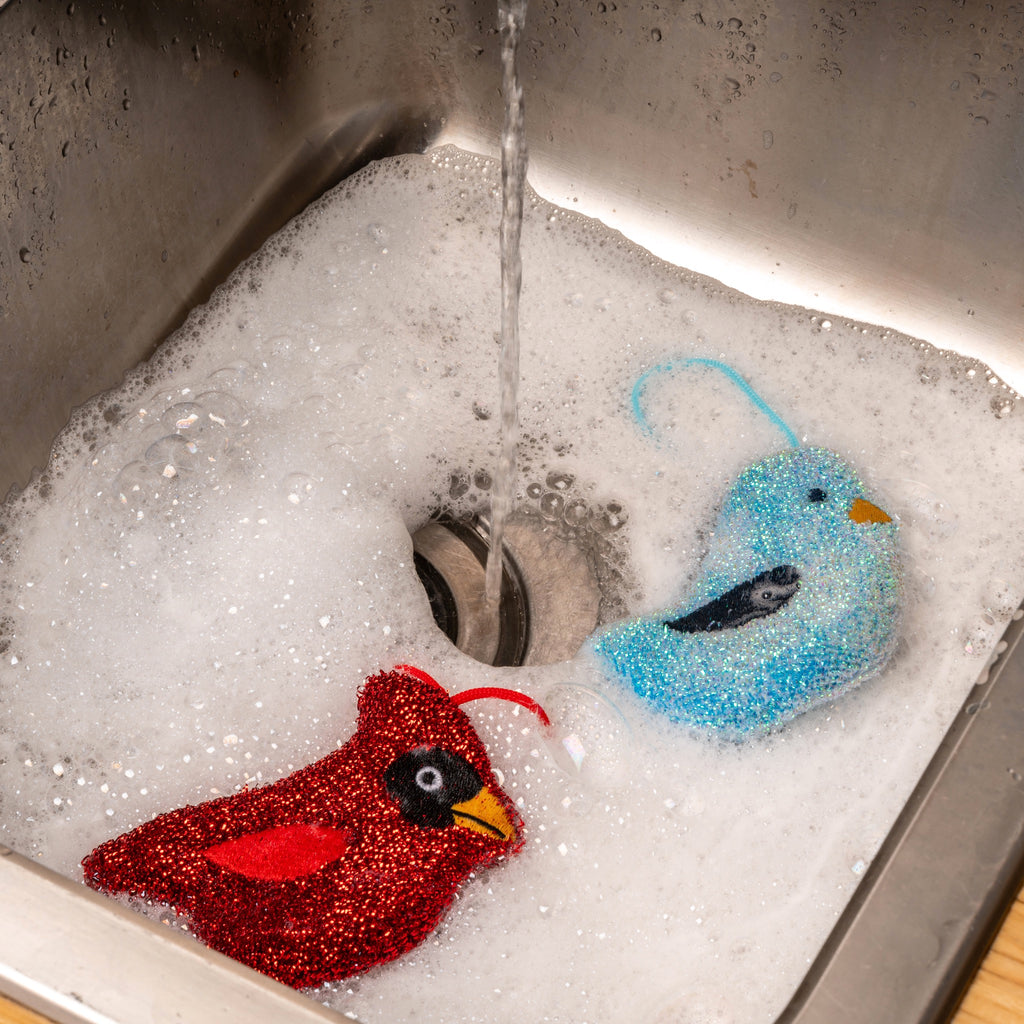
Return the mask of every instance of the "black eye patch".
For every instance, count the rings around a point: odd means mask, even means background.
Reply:
[[[816,487],[809,490],[807,497],[809,502],[814,503],[824,503],[827,499],[827,492],[820,488]]]
[[[453,823],[452,806],[472,798],[483,785],[480,775],[463,758],[439,747],[424,747],[409,752],[397,758],[385,771],[384,780],[388,794],[397,801],[404,817],[413,824],[431,828],[442,828]]]

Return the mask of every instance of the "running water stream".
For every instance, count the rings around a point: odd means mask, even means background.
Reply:
[[[512,509],[518,436],[517,398],[519,375],[519,329],[518,314],[522,275],[520,245],[527,160],[522,89],[518,72],[518,45],[525,24],[526,0],[504,0],[498,4],[502,45],[502,89],[505,100],[505,116],[501,143],[502,165],[502,211],[500,229],[501,278],[501,348],[499,360],[500,399],[500,448],[492,494],[490,545],[485,576],[485,594],[488,602],[495,606],[501,598],[502,550],[506,521]]]

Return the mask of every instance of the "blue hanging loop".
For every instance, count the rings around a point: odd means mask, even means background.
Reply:
[[[642,405],[642,398],[648,382],[654,375],[686,369],[692,366],[705,366],[717,370],[734,383],[756,408],[767,416],[769,420],[784,436],[792,448],[800,448],[800,441],[794,432],[751,386],[748,382],[726,363],[712,359],[695,357],[686,359],[681,362],[669,362],[653,367],[642,374],[634,385],[631,397],[631,405],[634,416],[642,432],[648,437],[654,439],[654,431],[645,414]]]

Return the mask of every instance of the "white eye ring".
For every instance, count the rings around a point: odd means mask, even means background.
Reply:
[[[417,786],[422,790],[429,793],[438,792],[443,786],[443,777],[441,772],[437,768],[427,765],[420,768],[415,775],[415,781]]]

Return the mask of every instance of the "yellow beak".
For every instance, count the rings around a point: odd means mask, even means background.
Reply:
[[[859,524],[870,523],[891,523],[891,517],[882,510],[867,500],[858,498],[851,505],[848,514],[853,521]]]
[[[455,824],[492,838],[510,841],[516,837],[516,831],[505,809],[494,794],[483,787],[474,797],[452,807]]]

